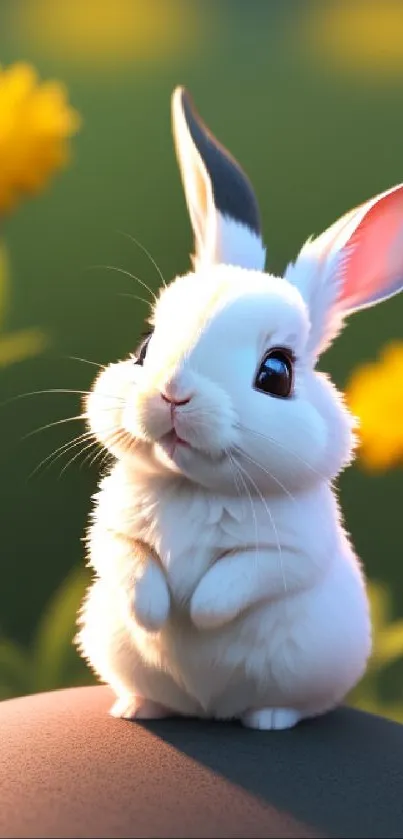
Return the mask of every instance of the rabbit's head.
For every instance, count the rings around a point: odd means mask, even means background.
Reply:
[[[308,241],[282,278],[264,272],[265,254],[256,199],[251,184],[235,160],[213,137],[197,113],[187,91],[177,87],[172,100],[174,139],[195,240],[194,270],[162,288],[151,315],[149,331],[132,357],[106,368],[97,379],[85,406],[92,432],[118,459],[132,459],[136,468],[178,477],[221,493],[282,493],[307,488],[315,482],[332,479],[351,458],[354,443],[353,422],[340,396],[327,377],[315,369],[319,354],[332,342],[348,313],[374,304],[400,291],[403,286],[403,184],[391,189],[350,212],[319,237]]]

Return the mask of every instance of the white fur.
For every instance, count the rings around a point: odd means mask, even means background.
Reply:
[[[112,685],[120,701],[119,708],[139,716],[139,697],[178,713],[222,717],[240,716],[248,724],[277,726],[323,711],[338,703],[361,676],[370,650],[370,629],[366,596],[361,570],[344,533],[330,482],[352,453],[352,421],[330,383],[304,362],[304,347],[309,337],[309,320],[300,294],[283,279],[225,266],[214,266],[203,276],[192,274],[178,279],[162,293],[153,315],[155,327],[143,368],[125,360],[102,371],[86,404],[91,428],[116,457],[116,463],[101,483],[88,540],[89,558],[97,576],[83,607],[78,644],[100,677]],[[295,397],[290,400],[274,399],[251,388],[257,364],[267,345],[290,345],[300,360],[296,366]],[[172,427],[170,407],[159,395],[166,388],[178,399],[191,395],[190,403],[177,408],[177,432],[193,446],[176,452],[173,461],[157,441]],[[288,709],[288,714],[252,715],[261,708]],[[109,443],[116,428],[123,429],[123,439]]]
[[[216,247],[213,255],[213,259],[209,258],[207,264],[212,261],[217,263],[219,262],[256,270],[263,271],[266,259],[266,250],[261,238],[253,233],[247,226],[237,222],[232,219],[217,213],[216,223],[217,227],[216,242]]]
[[[142,367],[132,357],[102,370],[85,405],[90,429],[101,444],[114,456],[114,464],[101,482],[88,535],[88,558],[96,576],[82,607],[77,645],[101,678],[112,686],[118,699],[111,713],[132,718],[149,718],[171,713],[241,719],[245,725],[260,728],[289,728],[302,718],[322,713],[339,703],[363,675],[371,648],[371,631],[363,571],[344,530],[332,481],[353,456],[355,423],[332,383],[314,369],[315,358],[336,332],[344,313],[394,293],[403,273],[403,252],[401,240],[402,191],[392,190],[349,215],[303,251],[284,279],[261,273],[264,250],[241,226],[222,220],[212,204],[213,192],[201,159],[194,154],[176,97],[177,141],[197,245],[196,271],[178,279],[162,291],[151,316],[154,329]],[[274,398],[254,388],[255,376],[265,352],[274,347],[285,347],[295,355],[293,394],[288,398]],[[249,268],[219,263],[224,253],[227,263],[242,262]],[[173,427],[187,446],[172,437]],[[211,244],[220,240],[221,257]],[[381,247],[393,250],[378,259]],[[167,399],[183,402],[175,408]]]

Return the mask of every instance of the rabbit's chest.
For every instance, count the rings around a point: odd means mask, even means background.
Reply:
[[[152,542],[166,573],[173,594],[179,601],[188,600],[201,578],[223,552],[237,544],[237,516],[232,508],[215,499],[207,499],[202,496],[198,498],[176,499],[174,509],[171,502],[166,504],[160,498],[157,514],[154,518],[155,525],[153,529]]]

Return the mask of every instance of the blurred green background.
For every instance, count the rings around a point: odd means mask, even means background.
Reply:
[[[149,249],[167,279],[188,269],[192,239],[171,138],[170,95],[177,83],[186,84],[213,133],[239,158],[256,187],[268,249],[268,269],[280,273],[309,235],[320,232],[345,211],[403,179],[403,4],[398,1],[286,0],[58,0],[0,0],[0,64],[30,61],[43,79],[57,78],[67,86],[69,99],[83,119],[82,129],[72,141],[73,161],[39,197],[26,202],[0,224],[10,263],[10,299],[6,331],[38,327],[48,335],[49,347],[34,358],[0,367],[1,400],[48,388],[88,390],[96,369],[71,355],[106,364],[133,350],[148,307],[124,294],[145,294],[135,281],[121,272],[93,266],[112,266],[137,275],[155,289],[160,281],[145,253],[120,232],[131,234]],[[80,412],[80,395],[52,393],[12,400],[0,408],[1,583],[0,588],[0,696],[91,681],[92,677],[71,648],[75,613],[86,579],[82,539],[99,470],[78,458],[64,469],[77,448],[29,477],[44,458],[84,429],[80,423],[61,424],[25,438],[33,429]],[[403,481],[401,467],[370,475],[357,464],[342,476],[339,488],[346,521],[371,582],[379,650],[378,660],[351,701],[403,720],[403,583],[401,519]],[[354,366],[375,358],[388,341],[402,339],[403,296],[356,316],[320,364],[343,389]],[[402,389],[402,378],[389,386]]]

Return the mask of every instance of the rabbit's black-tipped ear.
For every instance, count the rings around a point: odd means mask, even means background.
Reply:
[[[195,264],[224,263],[260,270],[264,268],[266,254],[262,240],[258,205],[251,183],[239,165],[224,147],[215,139],[198,114],[188,92],[182,87],[176,87],[172,97],[172,118],[174,141],[189,213],[195,237]]]

